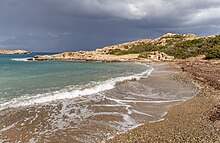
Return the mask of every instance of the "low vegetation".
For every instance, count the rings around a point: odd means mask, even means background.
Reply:
[[[220,45],[217,45],[212,48],[209,48],[206,54],[206,58],[209,59],[220,59]]]
[[[113,50],[110,52],[109,53],[109,54],[118,55],[133,54],[137,54],[147,52],[157,51],[161,51],[163,49],[167,47],[163,46],[158,46],[151,44],[143,44],[135,46],[134,46],[127,50],[123,50],[117,49]]]
[[[208,59],[220,59],[220,35],[218,35],[214,37],[209,37],[201,38],[193,40],[189,40],[183,41],[184,37],[180,36],[181,35],[177,35],[173,37],[161,37],[167,39],[166,41],[166,45],[164,46],[160,46],[152,44],[143,44],[135,46],[132,47],[127,50],[123,50],[115,49],[108,53],[110,54],[119,55],[132,54],[136,54],[149,52],[156,51],[163,52],[169,55],[179,59],[183,59],[200,55],[206,55],[207,60]]]

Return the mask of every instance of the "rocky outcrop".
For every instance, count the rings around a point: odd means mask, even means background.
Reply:
[[[35,56],[33,60],[41,61],[60,60],[68,61],[77,60],[92,61],[96,61],[115,62],[142,62],[159,61],[170,61],[174,60],[174,57],[166,55],[165,53],[157,52],[153,52],[138,54],[117,55],[113,55],[96,53],[95,51],[89,52],[84,52],[80,51],[82,52],[67,52],[50,56]]]
[[[97,61],[114,62],[121,62],[128,61],[126,62],[133,61],[138,61],[142,60],[138,57],[140,55],[138,54],[131,54],[118,56],[106,54],[102,54],[94,52],[67,52],[59,54],[58,54],[51,56],[35,56],[33,60],[41,61],[58,60],[70,61],[75,60],[92,61]],[[144,59],[144,61],[148,61],[150,60]]]
[[[30,54],[32,53],[24,50],[0,50],[0,54]]]
[[[172,56],[170,56],[162,52],[154,51],[155,52],[150,52],[142,53],[138,56],[141,58],[145,58],[148,59],[152,61],[170,61],[174,60],[174,57]]]

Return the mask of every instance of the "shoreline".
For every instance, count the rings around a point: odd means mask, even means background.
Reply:
[[[147,78],[142,76],[142,80],[125,82],[116,86],[113,90],[107,91],[100,96],[95,95],[91,97],[92,101],[87,102],[87,96],[78,99],[80,102],[74,100],[76,99],[68,100],[63,100],[47,104],[44,106],[36,106],[19,109],[15,112],[12,111],[10,115],[2,118],[1,122],[4,127],[12,127],[1,133],[5,138],[11,139],[11,141],[15,141],[18,139],[25,142],[33,138],[39,138],[39,141],[49,140],[52,142],[66,141],[65,140],[77,142],[84,142],[76,140],[80,137],[83,140],[88,138],[88,132],[92,138],[91,138],[90,142],[100,142],[111,134],[115,135],[117,127],[119,131],[124,131],[138,124],[141,124],[148,121],[156,121],[161,120],[161,118],[166,112],[168,107],[181,102],[186,98],[191,98],[191,91],[175,80],[171,79],[171,76],[177,72],[175,68],[168,67],[169,63],[152,63],[152,65],[156,66],[156,70]],[[72,116],[72,109],[75,109],[75,105],[80,106],[80,112],[76,112],[84,121],[77,120],[74,118],[68,118]],[[62,133],[56,129],[56,121],[62,121],[64,125],[69,125],[69,122],[63,122],[65,121],[71,121],[71,127],[62,127]],[[91,122],[91,124],[75,129],[69,128],[82,123],[82,125],[87,124]],[[33,134],[26,134],[28,129],[31,133],[36,128],[39,133]],[[49,129],[45,127],[50,127],[50,135],[40,133]],[[183,94],[183,98],[177,96],[173,97],[173,93]],[[86,113],[92,111],[92,114],[86,115],[80,113]],[[16,123],[15,127],[10,126],[10,123]],[[167,93],[164,97],[160,96],[163,92]],[[87,134],[87,137],[82,137],[82,133]],[[145,97],[139,96],[139,94],[145,94]],[[23,119],[29,119],[30,118],[31,120],[27,122]],[[67,113],[62,111],[71,111],[71,113]],[[57,119],[57,113],[61,117]],[[134,91],[135,95],[129,94]],[[20,130],[18,133],[15,129],[16,128]],[[135,88],[134,85],[140,85]],[[44,126],[42,128],[41,126],[43,122]],[[31,125],[26,123],[31,122]],[[107,123],[107,126],[102,123]],[[88,105],[89,110],[86,109]],[[111,108],[113,104],[114,108]],[[52,111],[51,109],[57,109]],[[174,99],[179,99],[178,101]],[[82,104],[81,102],[86,102]],[[53,129],[55,125],[55,130]],[[54,118],[53,115],[56,115]],[[129,88],[133,87],[133,89]],[[155,94],[159,93],[159,95]]]
[[[167,117],[171,109],[179,105],[184,104],[184,102],[186,102],[193,99],[200,91],[200,84],[196,81],[189,78],[184,78],[181,76],[182,72],[181,69],[177,63],[178,62],[169,61],[171,62],[166,61],[168,62],[151,62],[145,63],[152,66],[153,67],[152,65],[155,65],[153,66],[160,64],[167,64],[165,68],[177,70],[175,71],[178,73],[173,73],[173,76],[169,76],[174,80],[178,82],[176,83],[180,83],[184,86],[194,86],[195,90],[196,90],[194,94],[190,97],[186,99],[182,100],[180,100],[177,102],[173,104],[168,106],[168,108],[163,115],[161,115],[160,119],[146,122],[138,125],[137,126],[132,128],[125,132],[121,133],[118,134],[108,138],[107,140],[103,142],[109,143],[113,143],[117,142],[122,143],[127,143],[126,139],[125,141],[123,137],[124,136],[128,136],[132,138],[132,133],[134,130],[138,130],[139,132],[139,128],[141,128],[148,124],[157,124],[166,120],[167,120]],[[137,142],[146,143],[144,142],[149,140],[133,140],[131,141],[132,142],[128,141],[130,143]],[[155,140],[152,142],[157,142],[159,140]],[[177,79],[177,78],[181,78],[182,79]],[[137,62],[140,63],[142,62]],[[122,141],[121,139],[122,137]],[[151,142],[153,141],[149,141]]]
[[[186,63],[177,63],[176,61],[174,66],[178,67],[183,70],[178,76],[177,74],[176,80],[192,83],[193,82],[199,86],[199,91],[190,99],[170,107],[167,113],[162,121],[156,122],[149,122],[123,134],[117,135],[111,139],[107,140],[107,143],[131,143],[136,142],[140,143],[151,142],[216,142],[220,141],[220,91],[215,87],[219,86],[213,86],[213,83],[208,82],[197,75],[192,71],[189,71],[194,68],[188,69],[184,67],[187,67]]]

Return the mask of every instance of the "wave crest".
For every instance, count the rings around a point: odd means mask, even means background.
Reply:
[[[30,61],[28,59],[30,58],[13,58],[15,59],[10,59],[14,61],[25,62]]]

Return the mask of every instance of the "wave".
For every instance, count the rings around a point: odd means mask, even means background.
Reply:
[[[136,80],[140,80],[143,75],[147,76],[151,74],[151,73],[154,69],[153,68],[148,66],[149,65],[144,65],[148,67],[148,69],[147,70],[143,72],[138,74],[134,74],[129,76],[125,76],[113,78],[109,79],[105,81],[92,83],[93,86],[91,87],[86,86],[87,88],[78,87],[78,89],[71,89],[69,88],[58,91],[57,91],[50,93],[39,94],[34,96],[25,96],[18,98],[12,100],[4,103],[0,104],[0,110],[7,108],[10,108],[22,106],[27,106],[31,105],[38,104],[55,101],[58,100],[75,98],[81,96],[90,95],[98,93],[104,91],[113,89],[116,85],[117,84],[125,81]]]
[[[18,58],[10,59],[14,61],[25,62],[30,61],[28,59],[32,58],[30,57],[26,57],[28,58]]]

